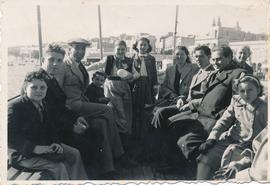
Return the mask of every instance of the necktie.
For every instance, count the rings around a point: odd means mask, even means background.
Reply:
[[[38,104],[37,108],[39,113],[41,123],[42,122],[44,121],[44,108],[42,104]]]
[[[88,77],[88,73],[85,69],[82,63],[79,63],[78,67],[79,69],[82,73],[84,80],[85,84],[86,83],[89,76]]]

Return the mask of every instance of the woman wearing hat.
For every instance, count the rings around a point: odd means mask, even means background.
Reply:
[[[131,134],[132,118],[132,106],[131,93],[129,84],[129,80],[133,78],[132,73],[132,60],[125,56],[127,48],[125,41],[121,40],[115,44],[115,55],[110,55],[106,57],[100,62],[94,64],[88,67],[88,70],[98,69],[103,68],[106,74],[107,74],[107,78],[104,85],[104,92],[106,97],[110,98],[110,103],[109,103],[112,107],[114,111],[115,118],[123,143],[128,139],[126,137]]]

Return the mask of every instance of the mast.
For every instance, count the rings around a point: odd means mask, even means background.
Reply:
[[[98,5],[98,11],[99,25],[99,38],[100,52],[100,58],[102,61],[103,57],[103,53],[102,38],[102,33],[101,22],[101,18],[100,5]]]
[[[38,29],[38,33],[39,49],[39,61],[41,66],[42,62],[42,58],[43,56],[42,47],[42,39],[41,26],[41,22],[40,9],[40,5],[37,5],[37,13]]]
[[[173,53],[175,51],[176,45],[176,38],[177,30],[178,16],[178,11],[179,7],[180,6],[176,5],[176,10],[175,23],[175,27],[173,37]]]

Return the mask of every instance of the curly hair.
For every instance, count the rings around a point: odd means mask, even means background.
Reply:
[[[259,91],[258,97],[261,97],[263,94],[263,87],[260,82],[258,78],[252,75],[247,74],[245,75],[244,76],[239,78],[240,79],[236,79],[234,82],[233,88],[235,92],[238,92],[239,89],[239,85],[242,83],[249,82],[253,84]]]
[[[45,53],[49,53],[54,52],[62,54],[64,57],[66,52],[65,51],[59,44],[55,43],[51,43],[49,44],[45,47]]]
[[[145,41],[148,45],[148,50],[145,52],[150,53],[152,50],[152,46],[150,44],[150,40],[149,39],[145,37],[142,37],[139,39],[133,44],[132,49],[136,51],[137,52],[139,52],[138,46],[138,42],[141,41]]]
[[[24,80],[21,90],[21,96],[25,96],[26,95],[25,90],[29,82],[31,82],[35,79],[40,80],[45,82],[46,77],[47,78],[44,72],[45,71],[39,70],[35,71],[34,71],[27,73],[24,79]]]

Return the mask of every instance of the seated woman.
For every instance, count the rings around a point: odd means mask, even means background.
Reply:
[[[39,170],[43,170],[48,173],[53,180],[83,180],[87,179],[87,176],[81,160],[80,152],[74,148],[59,142],[58,133],[56,133],[56,127],[52,111],[53,109],[43,101],[46,95],[47,89],[47,85],[45,82],[45,77],[43,73],[39,71],[35,71],[26,75],[22,88],[21,96],[11,101],[8,106],[8,147],[15,150],[11,155],[11,164],[24,167],[30,169]]]
[[[171,116],[175,115],[175,114],[179,113],[179,109],[177,107],[177,102],[182,99],[182,102],[186,102],[187,97],[191,98],[190,94],[189,96],[190,87],[193,77],[198,71],[199,67],[195,64],[192,64],[189,57],[189,52],[185,46],[178,46],[175,52],[173,61],[174,65],[166,69],[165,76],[164,80],[160,87],[159,98],[165,100],[160,104],[156,106],[154,112],[154,116],[151,123],[155,128],[163,126],[161,124],[167,125],[164,122]],[[209,60],[211,53],[210,49],[207,46],[202,48],[198,48],[197,51],[203,50],[202,51],[206,59],[204,63],[204,67],[210,66]],[[212,69],[207,70],[207,75],[200,81],[202,82],[206,79]],[[196,96],[191,96],[194,98]]]
[[[247,75],[239,79],[236,86],[237,91],[239,95],[236,95],[232,97],[231,103],[222,116],[216,123],[209,135],[207,139],[204,143],[200,145],[199,150],[201,154],[198,158],[197,179],[202,180],[207,180],[213,178],[214,172],[218,170],[222,156],[227,147],[231,144],[235,144],[239,148],[243,150],[249,148],[251,148],[251,144],[254,138],[266,127],[267,121],[267,102],[265,102],[259,98],[262,94],[262,87],[259,81],[255,76]],[[223,132],[228,131],[225,133]]]
[[[198,72],[198,68],[196,64],[192,64],[189,57],[189,53],[186,47],[184,46],[178,46],[175,51],[173,59],[173,66],[171,66],[166,69],[164,81],[161,83],[159,93],[159,99],[175,100],[179,98],[183,98],[186,99],[188,95],[189,91],[189,87],[191,83],[193,76]]]

